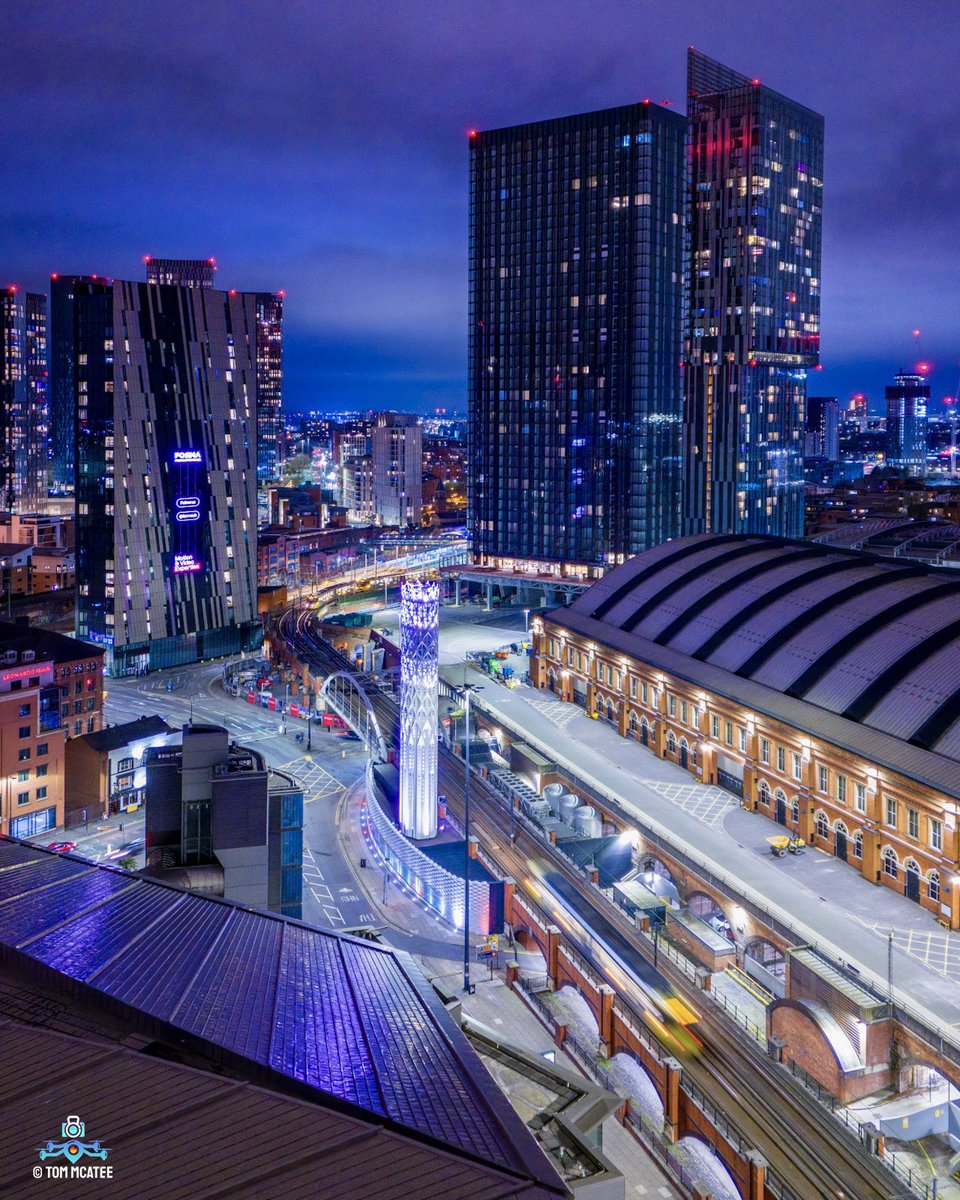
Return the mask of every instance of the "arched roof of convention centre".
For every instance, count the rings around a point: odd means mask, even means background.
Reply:
[[[692,681],[752,704],[762,699],[757,686],[797,703],[772,713],[830,737],[830,723],[861,727],[939,756],[960,760],[960,575],[915,562],[887,559],[827,544],[770,537],[739,535],[697,535],[661,545],[628,561],[588,589],[568,608],[551,614],[551,620],[644,661],[652,661]]]

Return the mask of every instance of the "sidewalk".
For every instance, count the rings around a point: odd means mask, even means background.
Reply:
[[[874,886],[824,852],[814,850],[799,858],[772,859],[765,839],[777,829],[768,819],[733,806],[717,823],[705,824],[689,806],[674,802],[646,781],[691,785],[690,774],[621,736],[604,722],[589,719],[578,709],[530,687],[501,688],[471,667],[470,675],[485,688],[475,702],[490,715],[512,722],[571,765],[578,774],[593,780],[621,800],[625,809],[657,826],[680,848],[690,849],[764,896],[767,907],[796,928],[803,939],[833,947],[841,957],[873,973],[881,982],[887,979],[887,933],[895,929],[894,984],[910,1004],[922,1006],[945,1024],[960,1025],[960,935],[939,928],[930,914],[886,888]]]

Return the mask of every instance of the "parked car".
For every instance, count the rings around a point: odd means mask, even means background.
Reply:
[[[58,852],[72,852],[77,850],[77,844],[69,841],[57,841],[48,844],[47,849]]]

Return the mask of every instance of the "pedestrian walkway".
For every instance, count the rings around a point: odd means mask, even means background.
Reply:
[[[728,877],[732,886],[793,927],[801,941],[824,948],[832,957],[854,964],[861,973],[884,987],[887,976],[887,929],[896,929],[893,978],[905,1004],[927,1011],[927,1023],[960,1026],[960,996],[952,972],[960,934],[942,931],[949,949],[938,958],[934,950],[938,933],[928,912],[890,890],[865,881],[856,870],[815,849],[802,856],[772,859],[766,839],[778,828],[766,818],[731,804],[721,821],[707,824],[665,795],[656,784],[691,786],[689,774],[604,724],[590,719],[574,705],[561,705],[575,712],[558,739],[558,726],[541,711],[543,703],[560,705],[559,701],[525,685],[510,691],[490,684],[475,703],[509,727],[511,722],[522,729],[524,737],[597,790],[615,796],[623,809],[719,875]],[[929,944],[908,936],[910,930],[935,933]],[[468,672],[480,683],[480,672]]]

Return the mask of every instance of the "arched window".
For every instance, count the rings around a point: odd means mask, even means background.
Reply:
[[[629,734],[632,738],[636,738],[638,730],[638,720],[635,712],[631,711],[629,719]]]
[[[819,838],[828,839],[830,833],[829,824],[825,814],[821,811],[816,814],[816,833]]]
[[[898,862],[896,852],[889,846],[883,850],[882,859],[882,867],[884,875],[893,879],[898,879]]]
[[[848,831],[846,825],[842,820],[837,820],[834,827],[836,834],[846,837],[848,836]]]
[[[615,721],[616,715],[616,710],[614,705],[612,699],[608,699],[607,704],[607,718],[611,723]]]
[[[556,681],[554,672],[551,670],[548,674],[547,680],[548,688],[551,692],[555,692]]]
[[[761,780],[758,789],[759,800],[762,805],[769,806],[770,802],[770,787],[766,780]]]
[[[794,825],[799,825],[799,801],[795,798],[792,805],[792,818]]]
[[[854,836],[852,844],[852,853],[854,858],[862,859],[863,847],[863,834],[859,830]]]
[[[687,740],[684,736],[681,736],[680,741],[680,746],[682,750],[689,750],[689,744]]]
[[[929,897],[932,901],[939,902],[940,898],[940,877],[939,872],[935,870],[931,870],[928,876],[928,893]]]
[[[677,740],[672,730],[668,732],[667,741],[667,749],[670,754],[675,754],[677,747]]]

